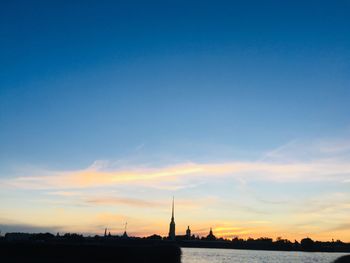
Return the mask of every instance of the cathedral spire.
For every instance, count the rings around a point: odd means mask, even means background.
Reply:
[[[172,221],[174,221],[174,197],[173,195],[172,209]]]
[[[127,231],[127,221],[124,226],[124,232],[122,236],[124,238],[128,238]]]
[[[175,227],[174,212],[174,198],[173,196],[172,205],[172,213],[171,220],[169,228],[169,233],[168,238],[172,240],[175,240],[175,235],[176,237],[175,231]]]

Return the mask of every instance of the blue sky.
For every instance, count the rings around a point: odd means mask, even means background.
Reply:
[[[2,1],[0,12],[0,175],[6,182],[23,178],[89,170],[105,171],[136,170],[140,173],[149,173],[144,171],[178,167],[182,171],[187,164],[203,165],[215,175],[210,165],[224,164],[225,178],[207,182],[189,176],[184,179],[191,190],[183,192],[172,185],[171,190],[156,194],[147,192],[145,184],[141,187],[144,194],[137,193],[138,199],[165,199],[175,194],[187,200],[197,198],[209,199],[223,210],[233,204],[224,204],[224,198],[233,198],[232,189],[238,187],[249,196],[249,186],[258,191],[245,200],[245,207],[253,209],[261,205],[248,199],[277,191],[286,182],[262,183],[253,176],[242,184],[242,178],[227,178],[226,174],[235,172],[225,164],[249,163],[261,172],[267,167],[255,167],[256,162],[285,164],[296,163],[298,168],[335,159],[338,166],[331,165],[325,169],[330,173],[348,175],[348,167],[342,166],[349,158],[350,84],[350,32],[349,3],[344,1],[118,1]],[[307,189],[312,199],[327,189],[338,198],[350,195],[343,183],[349,181],[344,176],[332,185],[324,182],[328,175],[322,175],[314,187],[300,179],[298,174],[297,186],[290,191],[287,200],[301,192],[297,189]],[[46,190],[57,192],[50,184],[45,183],[39,190],[28,189],[20,193],[22,185],[10,194],[8,188],[2,188],[3,206],[13,206],[14,200],[33,199],[33,208]],[[91,195],[107,187],[118,188],[118,203],[135,194],[136,185],[122,186],[105,183],[83,193]],[[231,222],[255,221],[247,215],[241,217],[232,215]],[[75,186],[66,183],[64,195],[75,196]],[[2,221],[7,224],[17,216],[9,211]],[[318,179],[322,169],[317,166],[313,172]],[[205,194],[217,184],[217,188],[210,197]],[[94,231],[89,225],[80,231]],[[348,228],[346,234],[338,234],[350,239]],[[227,189],[222,180],[233,187]],[[98,213],[95,206],[89,213]],[[137,214],[126,209],[123,213]],[[202,217],[212,215],[203,211]],[[276,218],[280,211],[270,216]],[[250,234],[261,234],[251,230]],[[250,228],[242,224],[242,229]]]

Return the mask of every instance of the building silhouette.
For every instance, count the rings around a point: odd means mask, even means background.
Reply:
[[[213,233],[212,229],[211,227],[209,233],[206,238],[208,240],[216,240],[216,238],[214,234]]]
[[[187,239],[190,239],[191,237],[191,231],[189,225],[186,231],[186,235]]]
[[[176,235],[175,232],[175,228],[174,213],[174,198],[173,196],[172,209],[172,215],[170,224],[169,229],[169,233],[168,238],[171,240],[175,240]]]
[[[122,236],[124,238],[128,238],[127,231],[127,221],[125,224],[124,232]]]

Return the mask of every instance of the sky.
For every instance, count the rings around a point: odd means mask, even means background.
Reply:
[[[106,227],[114,234],[120,234],[128,221],[128,234],[142,236],[156,233],[167,236],[171,214],[171,200],[175,195],[175,217],[177,234],[184,234],[188,224],[194,234],[204,236],[212,226],[215,235],[230,238],[280,237],[299,240],[305,237],[321,240],[339,239],[350,242],[350,32],[350,1],[251,1],[16,1],[3,0],[0,4],[0,228],[1,234],[14,231],[102,234]]]

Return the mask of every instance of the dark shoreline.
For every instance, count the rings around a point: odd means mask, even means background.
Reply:
[[[123,263],[181,263],[181,248],[239,249],[268,251],[303,252],[340,252],[338,251],[322,251],[286,250],[250,248],[240,248],[229,246],[224,242],[212,241],[184,242],[185,241],[177,242],[166,240],[157,240],[131,239],[115,239],[94,241],[92,240],[86,240],[82,242],[69,240],[51,241],[35,240],[37,241],[0,241],[0,253],[2,262],[11,263],[21,263],[25,262],[32,263],[68,263],[72,262],[77,263],[110,263],[114,262]],[[341,261],[334,261],[342,263],[350,262],[350,256],[345,256]]]
[[[32,263],[63,263],[67,262],[96,263],[109,263],[113,262],[124,263],[162,263],[166,262],[173,263],[181,263],[181,248],[174,243],[136,241],[128,241],[126,242],[38,242],[0,242],[0,253],[2,262],[11,263],[21,263],[25,262]]]
[[[274,251],[321,252],[333,252],[350,253],[350,243],[346,243],[339,241],[326,242],[314,241],[309,238],[305,238],[299,242],[291,242],[285,239],[278,239],[274,241],[270,238],[246,239],[248,240],[238,239],[229,240],[219,239],[209,240],[204,238],[200,239],[195,239],[182,236],[178,236],[172,241],[157,235],[150,236],[146,238],[130,237],[126,235],[120,236],[104,236],[84,237],[83,235],[66,233],[62,236],[48,233],[31,234],[25,233],[10,233],[0,238],[0,258],[7,263],[21,263],[25,262],[32,263],[61,263],[65,262],[84,263],[109,263],[113,262],[124,263],[181,263],[181,248],[235,249],[248,250]],[[348,256],[345,261],[338,262],[350,262]]]
[[[337,253],[350,253],[350,243],[338,243],[340,244],[329,242],[315,242],[312,244],[307,246],[295,245],[294,243],[282,244],[282,245],[275,242],[273,243],[256,242],[252,243],[245,242],[239,243],[235,243],[231,241],[207,241],[201,240],[199,241],[184,240],[180,241],[177,241],[177,243],[180,247],[189,248],[200,248],[235,249],[250,250],[273,251],[284,251],[307,252],[314,252]]]

